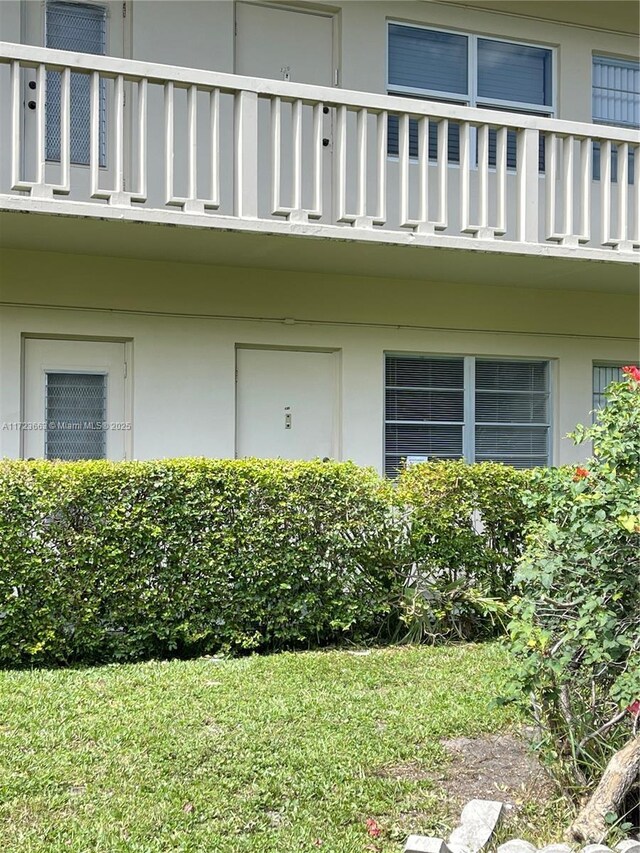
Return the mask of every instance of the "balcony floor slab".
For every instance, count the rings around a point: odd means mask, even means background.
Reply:
[[[177,212],[80,204],[75,202],[7,197],[0,198],[0,245],[7,248],[245,267],[443,282],[633,293],[639,292],[638,254],[578,248],[434,235],[424,235],[281,221],[242,220]]]

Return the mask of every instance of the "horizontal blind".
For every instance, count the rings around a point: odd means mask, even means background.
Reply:
[[[390,87],[399,86],[415,88],[437,92],[465,95],[468,93],[468,40],[467,36],[408,26],[391,24],[389,28],[388,57],[388,81]]]
[[[435,459],[463,457],[464,393],[464,358],[438,358],[415,356],[386,355],[385,375],[385,467],[387,476],[394,476],[407,458],[413,456]]]
[[[470,37],[402,25],[389,25],[389,90],[405,97],[421,97],[425,99],[464,103],[468,105],[501,109],[494,101],[509,101],[508,111],[549,115],[552,107],[552,53],[550,49],[488,39],[477,38],[477,66],[471,69],[476,78],[477,97],[473,100],[468,90],[468,76],[470,57]],[[458,163],[460,158],[459,125],[449,122],[448,139],[448,163]],[[399,118],[392,115],[388,121],[388,155],[399,156]],[[517,136],[510,130],[507,135],[507,167],[513,169],[517,168]],[[409,121],[409,153],[412,158],[418,157],[418,124],[416,118]],[[429,127],[429,159],[436,160],[438,126],[434,121]],[[496,167],[496,129],[489,128],[489,166]],[[545,143],[541,133],[539,148],[539,169],[544,173]],[[397,86],[415,89],[413,94],[397,91]],[[459,63],[457,72],[451,68],[452,57]],[[511,103],[520,103],[531,108],[515,109]],[[491,103],[482,103],[482,99],[491,99]]]
[[[475,359],[475,404],[476,416],[475,433],[476,461],[498,461],[521,468],[549,464],[550,405],[549,392],[549,370],[547,361],[511,361]]]
[[[45,458],[62,460],[99,459],[106,457],[106,432],[102,426],[107,418],[107,378],[105,374],[58,372],[47,372],[46,378],[45,420],[47,425],[45,440]]]
[[[605,392],[610,383],[614,382],[618,382],[622,380],[622,365],[593,364],[593,403],[592,407],[594,412],[602,408],[606,405],[606,397]]]
[[[517,102],[531,105],[552,106],[551,75],[551,50],[489,39],[479,38],[477,44],[477,90],[479,99],[488,98],[496,100]]]
[[[104,6],[54,1],[50,0],[46,5],[46,46],[50,48],[100,55],[104,55],[106,51],[106,10]],[[90,79],[88,74],[72,73],[70,85],[70,112],[71,162],[82,165],[88,165],[90,152]],[[60,119],[61,74],[50,70],[47,75],[46,120],[46,155],[48,160],[59,161],[61,134]],[[104,167],[106,160],[106,91],[105,80],[100,80],[99,96],[100,165]]]
[[[636,127],[640,126],[640,63],[599,56],[594,56],[593,62],[592,108],[594,121],[617,125]]]
[[[448,126],[448,162],[459,163],[459,147],[460,129],[459,125],[450,122]],[[393,156],[399,156],[399,120],[397,116],[390,115],[388,121],[388,155]],[[441,132],[436,122],[430,122],[428,146],[429,150],[429,159],[433,161],[437,160],[438,134]],[[409,149],[410,157],[418,158],[418,123],[416,119],[409,119]]]

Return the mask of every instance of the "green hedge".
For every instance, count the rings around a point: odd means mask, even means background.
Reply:
[[[409,466],[393,485],[373,472],[348,463],[188,459],[145,463],[0,461],[0,665],[110,661],[237,650],[287,648],[332,643],[341,639],[479,637],[495,628],[512,593],[513,572],[530,515],[522,496],[531,474],[501,465],[436,462]],[[474,510],[482,520],[483,533],[473,528]]]
[[[6,665],[124,660],[154,656],[202,654],[225,649],[256,649],[327,643],[346,636],[356,639],[376,633],[385,622],[399,579],[397,562],[403,529],[389,498],[389,487],[372,471],[347,463],[263,461],[252,460],[220,461],[197,459],[141,463],[77,462],[0,462],[0,663]]]
[[[498,463],[467,464],[461,460],[414,464],[402,470],[397,482],[397,501],[409,511],[411,535],[410,549],[415,562],[413,575],[405,596],[406,623],[416,631],[416,638],[444,636],[474,637],[503,626],[506,610],[503,604],[513,596],[515,563],[524,549],[526,528],[535,515],[526,496],[532,481],[532,471],[515,469]]]

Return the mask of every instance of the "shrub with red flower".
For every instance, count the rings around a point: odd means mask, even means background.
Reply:
[[[630,365],[622,368],[622,372],[630,379],[634,380],[636,382],[640,383],[640,369],[636,366]]]
[[[578,481],[585,478],[589,476],[589,471],[583,467],[577,467],[573,479],[574,481]]]

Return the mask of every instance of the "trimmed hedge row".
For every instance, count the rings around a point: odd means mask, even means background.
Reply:
[[[80,462],[76,463],[0,462],[0,662],[6,665],[135,659],[152,656],[190,655],[228,648],[245,649],[328,643],[344,636],[359,638],[377,631],[388,613],[394,583],[399,525],[394,522],[387,489],[374,472],[350,464],[190,459],[147,463]]]
[[[187,459],[144,463],[0,461],[0,664],[13,666],[126,660],[174,655],[185,656],[228,650],[273,649],[397,635],[398,625],[429,624],[419,637],[462,634],[460,616],[474,595],[506,600],[511,594],[514,559],[520,551],[527,514],[521,495],[529,474],[498,465],[455,462],[419,464],[404,471],[395,485],[352,463]],[[480,510],[484,532],[474,529],[473,510]],[[471,632],[482,633],[474,604]],[[406,603],[420,594],[420,611]],[[480,613],[480,622],[490,622],[491,613]]]

